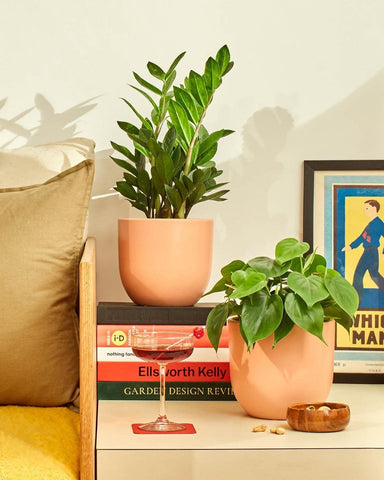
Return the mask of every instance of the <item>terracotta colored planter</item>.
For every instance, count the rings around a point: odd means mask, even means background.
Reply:
[[[257,342],[254,348],[249,353],[241,336],[238,321],[229,319],[228,323],[229,327],[230,372],[233,391],[242,408],[251,416],[260,418],[277,419],[285,419],[288,406],[295,403],[306,403],[323,402],[327,399],[333,380],[333,369],[335,330],[334,322],[328,322],[324,324],[323,336],[329,346],[324,345],[318,338],[296,326],[289,335],[279,342],[273,350],[273,336]]]
[[[185,219],[119,219],[118,224],[119,254],[119,266],[121,279],[125,289],[132,301],[139,305],[176,306],[189,306],[196,303],[206,288],[210,277],[212,260],[213,220]]]

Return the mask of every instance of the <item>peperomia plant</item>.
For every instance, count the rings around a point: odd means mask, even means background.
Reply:
[[[353,286],[335,270],[326,268],[326,259],[315,252],[305,255],[310,249],[309,244],[293,238],[288,238],[279,242],[275,248],[275,260],[268,257],[256,257],[245,263],[240,260],[233,261],[221,269],[222,277],[206,295],[221,291],[225,291],[225,301],[215,306],[208,316],[206,324],[208,336],[213,347],[217,350],[222,329],[228,318],[232,316],[239,318],[241,334],[249,349],[259,340],[274,334],[274,346],[291,332],[292,328],[296,325],[314,335],[325,343],[322,334],[324,321],[333,319],[348,331],[351,325],[351,321],[358,307],[359,297]]]
[[[179,86],[173,86],[176,76],[176,68],[185,53],[181,53],[166,70],[151,62],[146,65],[156,85],[150,82],[133,72],[137,85],[130,85],[138,92],[145,97],[151,106],[150,118],[138,112],[130,101],[123,99],[140,122],[137,126],[129,122],[119,121],[118,125],[127,135],[131,142],[130,148],[111,141],[112,147],[126,158],[124,159],[111,157],[114,162],[124,169],[123,180],[116,182],[115,190],[128,199],[132,206],[142,211],[149,218],[186,218],[194,204],[208,200],[223,201],[228,190],[217,190],[227,183],[216,183],[216,179],[223,172],[217,169],[213,158],[217,152],[219,140],[233,131],[222,129],[209,134],[203,123],[209,106],[223,78],[233,67],[228,47],[224,45],[217,53],[215,59],[209,56],[202,75],[192,70]]]

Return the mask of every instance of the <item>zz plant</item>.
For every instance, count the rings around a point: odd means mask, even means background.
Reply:
[[[233,132],[225,129],[209,133],[203,124],[209,106],[223,78],[233,67],[228,47],[224,45],[217,53],[215,58],[209,57],[205,64],[204,72],[199,74],[191,69],[183,84],[175,87],[176,69],[185,52],[177,56],[168,69],[164,70],[153,62],[148,62],[147,69],[154,80],[148,81],[133,71],[137,85],[130,86],[146,98],[151,106],[150,118],[140,113],[129,100],[123,99],[138,120],[138,125],[123,121],[116,122],[127,135],[130,140],[130,147],[111,142],[112,147],[126,158],[111,157],[114,162],[124,169],[124,179],[116,183],[115,190],[128,199],[132,206],[142,211],[149,218],[186,218],[195,204],[208,200],[221,201],[225,200],[224,196],[229,190],[219,189],[227,183],[217,183],[216,179],[221,175],[222,171],[217,169],[213,158],[217,152],[219,140]]]
[[[335,270],[327,268],[325,258],[315,252],[305,255],[310,249],[309,244],[292,238],[288,238],[279,242],[275,248],[275,260],[268,257],[256,257],[245,263],[240,260],[233,261],[221,269],[222,277],[206,295],[221,291],[225,291],[225,301],[216,305],[207,318],[207,333],[213,347],[217,350],[222,329],[228,317],[235,316],[239,318],[241,334],[249,350],[257,341],[274,334],[274,346],[290,333],[295,324],[317,337],[325,343],[322,334],[324,322],[333,319],[349,331],[352,318],[358,308],[359,298],[355,288]]]

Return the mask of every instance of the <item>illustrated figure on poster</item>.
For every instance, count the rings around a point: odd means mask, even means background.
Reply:
[[[353,284],[359,295],[361,301],[364,292],[363,283],[364,274],[368,271],[373,281],[384,295],[384,278],[379,272],[379,254],[378,250],[380,246],[380,240],[384,235],[384,223],[378,215],[380,208],[380,203],[375,200],[367,200],[364,204],[365,215],[371,220],[363,231],[362,234],[351,243],[343,248],[342,251],[347,252],[358,247],[362,244],[364,250],[359,260],[354,273]]]

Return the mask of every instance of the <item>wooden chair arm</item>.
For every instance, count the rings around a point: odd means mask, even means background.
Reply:
[[[96,425],[97,405],[96,382],[96,293],[95,238],[88,238],[83,253],[79,268],[79,306],[80,328],[80,433],[80,442],[81,446],[80,455],[80,480],[95,480],[95,447]]]

